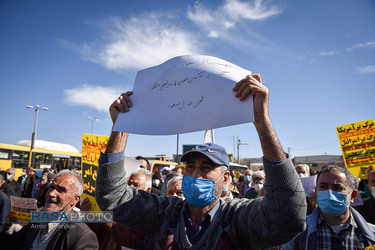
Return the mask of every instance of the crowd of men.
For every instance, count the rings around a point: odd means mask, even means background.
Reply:
[[[113,211],[113,222],[104,224],[94,224],[74,223],[69,227],[62,227],[51,222],[41,227],[35,227],[31,222],[18,231],[11,233],[0,233],[0,239],[5,249],[120,249],[124,247],[134,249],[364,249],[375,244],[374,208],[375,186],[375,171],[369,173],[368,188],[373,195],[364,201],[364,205],[354,209],[350,206],[358,195],[358,181],[346,168],[337,166],[327,166],[317,173],[316,188],[314,193],[307,196],[300,180],[311,175],[308,166],[300,165],[294,166],[288,155],[284,153],[268,114],[268,89],[263,85],[259,74],[252,74],[238,82],[233,89],[233,95],[241,101],[253,96],[255,125],[263,152],[263,171],[247,170],[240,174],[229,170],[229,159],[226,150],[219,145],[211,143],[200,144],[182,156],[181,161],[185,163],[185,167],[164,168],[159,172],[151,173],[148,161],[142,157],[137,157],[142,163],[138,169],[131,173],[126,173],[124,166],[124,154],[128,133],[112,131],[106,151],[100,155],[96,187],[96,201],[102,211]],[[20,192],[23,197],[38,197],[38,205],[44,211],[54,211],[75,213],[78,203],[81,210],[90,210],[92,205],[89,199],[81,200],[84,184],[81,176],[74,171],[63,170],[52,177],[46,170],[39,181],[30,169],[26,169],[27,176],[17,184],[9,184],[9,189],[13,186],[14,193]],[[115,100],[110,108],[110,114],[114,125],[120,112],[130,112],[133,105],[131,101],[132,92],[126,92]],[[0,174],[0,184],[13,182],[8,178]],[[39,196],[44,196],[44,203],[39,203]],[[46,191],[42,187],[48,183]]]

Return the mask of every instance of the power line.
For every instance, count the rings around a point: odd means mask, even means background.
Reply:
[[[47,114],[47,116],[48,116],[59,122],[68,126],[75,129],[80,132],[83,133],[85,133],[85,131],[84,131],[80,128],[73,126],[71,124],[59,119],[55,117],[50,114]]]
[[[338,142],[337,140],[333,141],[328,143],[313,147],[309,148],[291,148],[294,150],[310,150],[317,149],[327,146],[331,145],[335,143],[339,143]]]

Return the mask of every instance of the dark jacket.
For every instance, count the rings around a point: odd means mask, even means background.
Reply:
[[[21,197],[21,187],[19,183],[16,181],[14,180],[9,182],[7,181],[3,184],[1,188],[5,194],[6,193],[9,196],[7,197],[14,196]]]
[[[354,208],[363,216],[366,221],[370,223],[375,224],[375,200],[373,197],[369,197],[371,198],[364,199],[364,205],[360,206],[355,206]]]
[[[39,176],[36,174],[35,174],[31,176],[28,176],[25,182],[25,189],[22,195],[22,197],[31,198],[32,196],[32,190],[37,179],[39,179]]]
[[[59,249],[64,250],[98,249],[99,247],[97,238],[95,234],[86,224],[82,223],[61,223],[53,234],[51,240],[50,240],[46,249],[49,250],[55,250]],[[17,249],[17,250],[30,249],[31,246],[40,229],[39,228],[41,224],[34,224],[30,223],[25,226],[19,231],[11,235],[1,234],[0,238],[2,249],[6,250]]]
[[[10,211],[11,207],[10,200],[6,194],[0,190],[0,221],[0,226],[4,224],[1,222],[5,222],[6,217],[7,215]]]
[[[37,201],[37,205],[38,209],[39,207],[43,207],[45,204],[46,199],[46,195],[48,191],[49,187],[51,183],[49,182],[48,182],[43,185],[42,185],[40,189],[39,194]]]

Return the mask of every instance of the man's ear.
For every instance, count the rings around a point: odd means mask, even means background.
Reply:
[[[75,195],[74,199],[72,200],[71,207],[74,207],[81,199],[81,195],[77,195],[79,194]]]
[[[149,193],[151,193],[151,187],[149,187],[149,189],[148,187],[146,191]]]
[[[353,203],[354,203],[354,201],[358,194],[358,190],[356,189],[355,189],[352,191],[351,198],[350,202]]]
[[[223,176],[223,185],[226,185],[230,180],[230,172],[228,171],[226,171]]]

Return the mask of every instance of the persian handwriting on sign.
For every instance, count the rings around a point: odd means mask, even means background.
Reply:
[[[205,58],[201,60],[198,60],[193,62],[183,63],[179,65],[175,65],[174,67],[179,67],[177,66],[185,67],[192,66],[192,65],[196,66],[200,66],[204,64],[218,65],[220,66],[229,67],[233,67],[233,65],[229,63],[226,63],[220,62],[216,60],[212,57],[213,58]]]
[[[96,181],[97,175],[97,170],[94,170],[93,172],[92,167],[91,165],[89,169],[85,169],[84,172],[85,172],[83,178],[88,178],[86,177],[91,176],[92,180],[95,181]]]
[[[203,78],[208,79],[215,76],[222,76],[231,72],[227,71],[223,71],[217,74],[213,74],[202,71],[203,72],[199,72],[194,76],[190,77],[186,77],[180,80],[176,80],[172,81],[168,80],[163,83],[163,84],[156,82],[155,81],[151,88],[152,89],[158,89],[161,91],[163,91],[171,87],[174,87],[179,86],[185,83],[191,83],[195,80]]]
[[[352,151],[365,148],[370,148],[375,147],[375,142],[370,142],[372,143],[367,143],[359,145],[356,145],[345,147],[342,148],[343,152]]]
[[[342,151],[344,160],[346,166],[352,174],[363,179],[367,178],[367,176],[363,169],[369,169],[375,162],[375,134],[374,119],[369,119],[371,120],[362,121],[340,126],[336,128]]]
[[[84,180],[84,193],[95,196],[95,190],[97,175],[97,171],[98,167],[97,166],[85,163],[83,163],[82,166],[82,176]]]
[[[84,183],[84,190],[92,194],[93,193],[95,193],[95,186],[91,185],[91,184],[89,181],[88,183]]]
[[[194,108],[198,107],[199,104],[204,101],[203,94],[200,99],[196,102],[191,101],[189,102],[184,101],[174,104],[168,106],[169,109],[178,108],[178,110],[182,110],[186,105],[186,107],[190,106]]]
[[[347,160],[347,162],[349,165],[352,164],[366,163],[373,164],[375,161],[375,156],[371,156],[371,157],[360,158],[356,159]]]
[[[350,126],[346,125],[338,127],[337,128],[337,132],[340,133],[349,133],[351,131],[357,131],[363,128],[368,128],[368,129],[372,128],[375,124],[374,125],[374,121],[366,121],[362,124],[355,125],[355,123],[350,124]]]
[[[12,207],[17,207],[27,209],[35,209],[37,208],[36,204],[35,199],[29,198],[13,197],[12,195],[11,199],[12,203]]]
[[[370,148],[367,148],[363,149],[356,151],[345,154],[345,159],[348,159],[356,157],[363,157],[375,155],[375,148],[369,149]]]
[[[113,130],[144,135],[166,135],[179,134],[229,126],[253,121],[253,101],[251,96],[240,102],[232,90],[237,83],[252,72],[219,58],[208,56],[194,55],[192,56],[181,56],[173,58],[159,65],[138,71],[131,98],[133,105],[130,111],[119,115]]]
[[[355,145],[362,144],[366,143],[375,142],[375,135],[370,134],[372,135],[366,135],[354,137],[352,138],[342,139],[341,142],[342,147],[350,146]]]
[[[366,135],[375,134],[375,128],[370,128],[372,129],[365,129],[358,131],[352,132],[341,134],[339,134],[339,138],[342,139],[346,138],[359,136]]]

